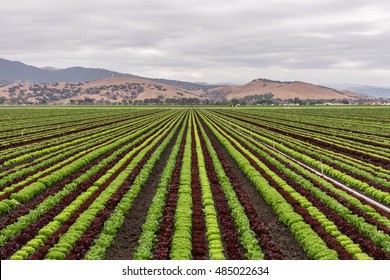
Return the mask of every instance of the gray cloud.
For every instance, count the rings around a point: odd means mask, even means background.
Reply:
[[[142,1],[114,0],[109,1],[87,0],[44,0],[40,1],[24,0],[2,0],[2,16],[0,20],[0,56],[7,59],[19,60],[33,65],[44,66],[67,67],[77,65],[104,68],[141,75],[196,81],[200,80],[212,82],[228,81],[243,83],[258,77],[292,80],[302,80],[317,83],[364,83],[390,86],[390,54],[387,49],[390,44],[390,5],[386,1],[282,0],[226,0],[208,1],[146,0]]]

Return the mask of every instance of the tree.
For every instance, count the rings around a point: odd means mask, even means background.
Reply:
[[[222,105],[228,105],[229,103],[227,99],[225,98],[223,98],[220,103]]]
[[[142,105],[145,103],[141,100],[134,100],[133,103],[135,105]]]
[[[240,104],[240,103],[239,99],[235,98],[234,97],[231,101],[232,105],[236,106],[236,105]]]

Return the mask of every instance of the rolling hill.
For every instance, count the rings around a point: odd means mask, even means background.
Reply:
[[[136,100],[157,99],[162,102],[167,99],[197,98],[201,101],[211,100],[211,101],[239,99],[249,96],[260,95],[268,95],[275,99],[287,100],[297,98],[301,99],[328,100],[357,99],[362,97],[361,95],[350,91],[337,90],[329,87],[321,86],[299,81],[289,82],[276,81],[265,79],[257,79],[243,85],[213,85],[202,83],[195,83],[155,78],[147,78],[129,74],[115,72],[104,69],[73,67],[65,69],[58,69],[50,67],[40,68],[18,62],[0,59],[0,100],[13,103],[32,104],[36,103],[51,104],[73,104],[86,100],[95,104],[130,103],[134,104]]]
[[[81,82],[37,83],[12,83],[0,88],[0,96],[8,100],[19,98],[25,103],[65,104],[73,104],[77,101],[84,100],[88,100],[91,102],[103,104],[122,103],[127,103],[142,100],[156,98],[163,100],[170,98],[194,98],[203,99],[200,95],[187,90],[174,87],[164,84],[145,79],[124,77],[109,77],[103,79],[85,82]]]
[[[298,81],[292,82],[286,82],[274,81],[266,79],[257,79],[240,86],[224,86],[208,90],[206,96],[210,97],[231,99],[236,98],[242,98],[249,95],[273,94],[273,98],[286,99],[297,98],[305,100],[306,99],[340,99],[359,98],[361,95],[348,91],[341,91],[326,87]]]

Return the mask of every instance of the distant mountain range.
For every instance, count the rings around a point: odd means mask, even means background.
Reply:
[[[390,98],[390,88],[377,87],[373,86],[352,86],[345,89],[348,90],[365,95],[372,97]]]
[[[27,81],[39,83],[71,82],[82,82],[102,79],[109,77],[116,77],[139,78],[147,79],[177,87],[188,89],[209,89],[217,86],[199,84],[172,80],[147,78],[125,73],[116,72],[104,69],[95,68],[73,67],[64,69],[60,69],[49,67],[40,68],[22,63],[17,61],[12,61],[0,58],[0,82],[3,84],[16,81],[27,82]]]
[[[289,82],[276,81],[265,79],[257,79],[243,85],[219,84],[195,83],[155,78],[147,78],[129,74],[116,72],[104,69],[77,67],[62,69],[50,67],[40,68],[15,61],[0,59],[0,100],[21,100],[28,103],[40,103],[44,101],[50,104],[68,104],[76,100],[93,99],[100,102],[113,102],[132,101],[158,98],[162,100],[169,99],[196,98],[204,101],[208,100],[221,101],[226,100],[250,98],[256,96],[263,98],[272,96],[273,99],[286,100],[298,99],[305,100],[309,99],[324,100],[358,99],[363,97],[354,90],[337,90],[332,88],[299,81]]]
[[[65,69],[58,69],[46,67],[47,68],[40,68],[15,61],[11,61],[0,58],[0,80],[4,82],[5,81],[11,82],[18,81],[30,81],[40,83],[67,82],[81,82],[89,80],[95,80],[105,78],[110,76],[125,77],[137,77],[136,75],[124,74],[103,69],[77,67],[73,67]]]
[[[350,84],[324,84],[324,86],[325,86],[336,89],[342,91],[342,90],[355,92],[367,97],[370,98],[370,97],[375,98],[390,98],[390,88],[375,86],[366,85]]]

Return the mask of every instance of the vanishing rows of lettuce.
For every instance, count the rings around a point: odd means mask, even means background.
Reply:
[[[364,258],[387,259],[390,252],[390,232],[389,213],[353,194],[342,189],[336,184],[308,170],[301,165],[280,153],[280,151],[312,167],[381,202],[385,206],[390,207],[389,192],[386,179],[382,181],[377,178],[385,178],[389,173],[388,158],[382,159],[375,164],[365,162],[362,157],[357,159],[354,154],[332,152],[334,143],[322,134],[321,130],[311,130],[311,134],[303,141],[298,137],[306,133],[306,123],[315,122],[307,116],[312,111],[301,109],[305,116],[294,122],[294,126],[302,126],[301,130],[292,131],[287,124],[281,129],[282,124],[290,123],[290,119],[297,119],[301,113],[300,109],[289,113],[283,110],[232,110],[220,109],[211,111],[203,111],[204,115],[208,117],[210,122],[215,122],[216,134],[220,133],[219,139],[231,153],[239,165],[242,159],[239,154],[243,155],[272,188],[276,189],[293,208],[296,213],[300,213],[306,223],[312,223],[311,228],[323,233],[322,238],[330,248],[340,250],[339,255],[343,254],[345,258],[350,254],[354,258]],[[353,172],[348,173],[339,167],[338,158],[348,161]],[[384,119],[382,134],[372,135],[371,139],[385,138],[389,125]],[[323,113],[317,119],[323,118],[320,126],[324,129],[329,117],[324,109],[317,109]],[[371,167],[371,174],[376,180],[360,175],[366,167]],[[372,116],[370,120],[373,127],[377,126],[381,121],[379,115],[375,120]],[[339,132],[334,134],[334,138],[346,136],[341,125]],[[248,177],[253,179],[259,175],[255,172],[248,172]],[[364,117],[364,109],[359,120],[355,115],[354,122],[359,123]],[[373,157],[379,155],[367,153],[365,159]],[[365,129],[355,125],[363,131],[353,131],[364,134]],[[272,121],[264,121],[265,118],[272,118]],[[357,147],[354,151],[363,152]],[[329,143],[326,147],[321,143]],[[253,184],[260,180],[254,179]],[[316,142],[310,139],[320,139]],[[328,161],[323,160],[328,156]],[[274,123],[278,118],[278,124]]]
[[[81,120],[80,129],[77,122],[73,129],[67,132],[52,131],[53,138],[37,138],[31,143],[24,140],[14,142],[8,147],[2,146],[1,151],[5,154],[1,170],[1,196],[0,207],[2,213],[0,242],[2,258],[25,258],[48,254],[48,258],[58,258],[58,251],[49,244],[65,243],[69,250],[72,242],[62,241],[72,236],[72,230],[82,235],[89,227],[91,220],[108,214],[109,205],[116,205],[148,161],[157,161],[161,151],[173,135],[174,130],[181,121],[182,111],[146,110],[109,110],[101,109],[95,112],[95,122],[86,128]],[[105,120],[110,118],[110,114],[117,115],[110,122],[115,125],[106,124]],[[19,147],[10,158],[6,151],[14,152],[15,147]],[[45,123],[40,123],[42,130],[47,130]],[[131,188],[130,193],[136,192],[137,188]],[[88,113],[88,108],[80,111]],[[68,118],[74,121],[74,115]],[[68,255],[62,250],[62,256]],[[60,108],[57,113],[64,113]],[[52,250],[44,253],[48,248]]]
[[[248,134],[313,167],[366,194],[385,204],[390,205],[390,160],[388,156],[390,149],[390,125],[388,121],[389,110],[378,108],[376,118],[370,115],[371,109],[367,108],[349,109],[328,109],[320,108],[317,110],[313,109],[289,110],[273,110],[263,111],[247,110],[233,111],[223,110],[215,111],[216,115],[231,122],[232,129],[239,130]],[[355,115],[349,116],[350,111],[355,112],[355,110],[360,112],[360,118]],[[381,130],[375,130],[380,126]],[[318,112],[323,112],[320,116]]]
[[[282,244],[273,224],[282,224],[307,259],[388,259],[390,255],[390,213],[343,189],[320,174],[314,173],[292,159],[296,159],[366,194],[385,205],[389,206],[388,178],[390,169],[383,154],[387,148],[386,132],[390,129],[390,124],[384,121],[382,130],[375,129],[380,123],[370,111],[366,117],[353,111],[318,112],[315,108],[306,110],[222,108],[88,108],[5,109],[1,111],[0,152],[0,259],[106,259],[115,247],[128,248],[127,244],[117,245],[119,235],[134,234],[121,231],[140,200],[145,209],[129,259],[291,259],[290,247]],[[272,214],[265,219],[256,203],[262,203]],[[344,127],[340,121],[344,114],[351,122]],[[141,200],[150,194],[151,200]]]

